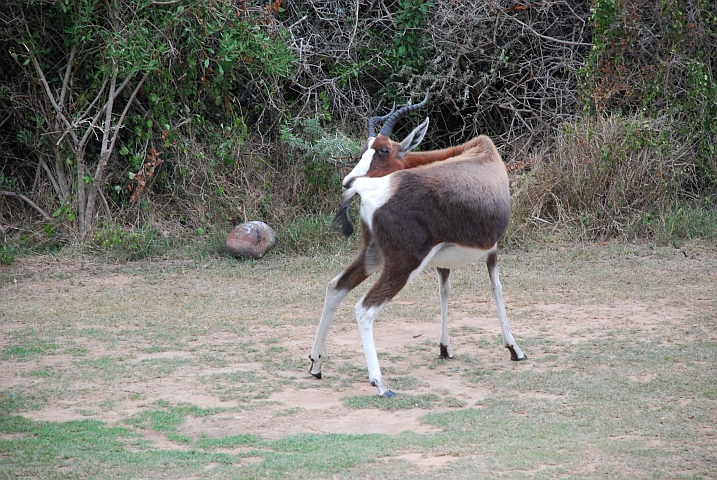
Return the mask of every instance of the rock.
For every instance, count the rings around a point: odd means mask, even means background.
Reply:
[[[264,223],[259,221],[249,221],[241,224],[235,227],[228,235],[226,241],[226,247],[231,254],[236,257],[247,257],[255,259],[259,259],[263,257],[267,250],[273,246],[276,240],[275,233],[271,227]]]

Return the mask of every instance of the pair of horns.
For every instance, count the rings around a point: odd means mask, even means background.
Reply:
[[[368,122],[368,137],[376,137],[375,128],[377,123],[383,122],[383,125],[379,133],[388,136],[391,134],[394,127],[398,120],[407,114],[416,110],[426,105],[429,96],[429,92],[427,92],[425,98],[420,103],[413,105],[408,105],[403,107],[397,111],[395,111],[395,104],[389,113],[383,116],[375,116],[370,118]]]

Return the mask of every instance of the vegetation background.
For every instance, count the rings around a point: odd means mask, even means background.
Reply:
[[[717,151],[717,4],[712,0],[587,0],[583,1],[461,0],[242,1],[237,0],[5,0],[0,17],[0,261],[9,264],[20,250],[46,251],[76,244],[127,259],[141,258],[197,238],[218,248],[229,229],[246,220],[264,220],[278,231],[280,252],[304,252],[336,241],[328,226],[340,191],[339,181],[355,159],[364,139],[366,118],[431,93],[430,106],[399,127],[397,138],[428,114],[432,125],[424,150],[462,142],[481,132],[494,137],[513,175],[514,211],[508,242],[532,241],[548,236],[571,240],[644,239],[673,242],[692,237],[716,238]]]

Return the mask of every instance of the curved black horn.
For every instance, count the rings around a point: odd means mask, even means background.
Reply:
[[[387,119],[395,112],[396,105],[394,100],[393,106],[390,112],[383,116],[377,116],[371,117],[368,121],[368,137],[376,137],[375,128],[378,123],[383,122]]]
[[[408,113],[412,112],[426,105],[429,95],[429,91],[427,91],[426,95],[422,102],[418,104],[412,105],[408,105],[402,108],[397,111],[389,118],[385,122],[380,132],[382,134],[388,136],[390,135],[395,125],[399,119]]]

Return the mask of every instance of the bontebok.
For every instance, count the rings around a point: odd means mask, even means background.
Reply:
[[[360,228],[363,242],[360,252],[351,264],[328,284],[325,302],[318,330],[310,356],[310,374],[321,379],[322,356],[331,321],[338,306],[346,294],[375,272],[381,270],[378,280],[354,307],[368,369],[369,379],[381,396],[389,397],[394,395],[382,378],[373,335],[374,322],[381,309],[408,283],[428,265],[436,268],[441,302],[440,357],[453,358],[447,327],[447,305],[451,289],[449,280],[450,270],[486,258],[493,296],[496,303],[505,347],[509,349],[512,360],[519,361],[527,358],[515,341],[509,329],[497,267],[497,243],[507,229],[510,211],[510,196],[507,170],[493,142],[486,136],[479,136],[461,145],[437,151],[410,153],[423,139],[429,124],[428,118],[399,143],[388,138],[400,117],[425,105],[427,96],[421,103],[404,107],[383,117],[372,117],[368,123],[368,140],[357,165],[343,180],[344,196],[335,220],[343,224],[343,234],[350,235],[353,229],[347,212],[353,195],[360,195]],[[377,136],[375,129],[378,122],[384,122]]]

